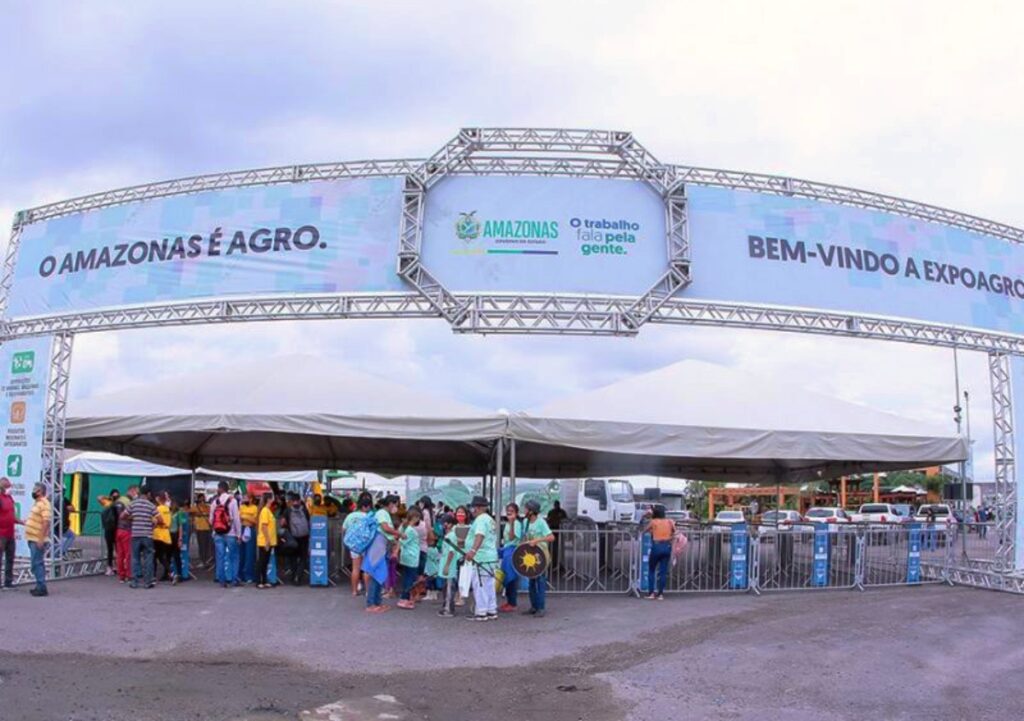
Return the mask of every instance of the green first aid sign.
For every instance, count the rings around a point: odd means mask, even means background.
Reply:
[[[7,456],[6,467],[6,475],[9,477],[20,477],[23,472],[23,460],[21,455],[17,454],[12,454]]]
[[[24,351],[14,353],[12,360],[11,370],[12,374],[18,374],[31,373],[34,369],[34,365],[35,355],[34,351]]]

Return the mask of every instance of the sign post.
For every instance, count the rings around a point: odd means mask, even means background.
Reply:
[[[749,535],[746,524],[738,524],[732,527],[730,540],[731,550],[731,560],[730,589],[746,589],[749,583],[748,548]]]
[[[812,585],[816,587],[824,587],[828,585],[829,575],[829,536],[827,524],[815,524],[813,555]]]
[[[908,535],[908,549],[907,584],[921,583],[921,524],[915,523],[910,525]]]
[[[329,586],[328,555],[328,520],[326,516],[316,515],[310,518],[310,541],[309,550],[310,586]]]

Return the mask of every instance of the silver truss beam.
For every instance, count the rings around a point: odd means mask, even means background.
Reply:
[[[14,276],[22,229],[21,213],[15,219],[11,232],[4,260],[4,264],[0,278],[0,319],[7,317],[7,304]]]
[[[58,333],[53,338],[46,398],[45,421],[42,451],[42,468],[41,481],[46,488],[53,508],[53,522],[51,528],[50,557],[51,573],[55,574],[61,559],[59,551],[63,537],[64,493],[62,469],[62,459],[65,437],[68,391],[73,343],[73,335],[69,333]]]
[[[989,353],[989,366],[993,408],[996,506],[996,528],[999,542],[996,555],[997,570],[1009,571],[1015,568],[1016,515],[1017,485],[1015,454],[1015,431],[1013,417],[1013,388],[1009,356],[1001,353]]]

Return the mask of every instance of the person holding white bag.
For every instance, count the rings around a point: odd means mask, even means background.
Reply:
[[[465,557],[466,562],[471,565],[473,576],[472,581],[475,603],[475,614],[469,618],[478,621],[496,620],[498,618],[495,582],[495,577],[498,566],[497,537],[497,524],[488,512],[488,500],[482,496],[475,496],[472,501],[474,519],[470,528],[469,539],[471,546]]]

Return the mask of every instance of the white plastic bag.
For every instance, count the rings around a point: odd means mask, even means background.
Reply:
[[[461,597],[466,598],[470,596],[474,571],[473,566],[469,563],[464,563],[460,568],[458,581],[459,593]]]

